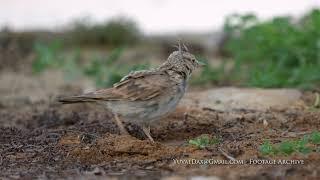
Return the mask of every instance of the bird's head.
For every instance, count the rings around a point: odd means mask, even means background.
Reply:
[[[179,44],[178,51],[175,51],[170,54],[166,63],[170,64],[172,70],[177,71],[177,72],[182,74],[187,78],[191,75],[194,70],[199,67],[204,65],[205,64],[197,60],[195,56],[189,52],[186,46],[184,45],[181,46],[180,41]]]

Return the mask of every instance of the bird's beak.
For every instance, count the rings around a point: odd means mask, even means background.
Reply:
[[[197,60],[198,65],[201,67],[206,66],[206,63],[202,62]]]

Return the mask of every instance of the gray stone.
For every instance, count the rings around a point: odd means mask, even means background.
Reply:
[[[297,103],[301,102],[301,98],[302,94],[300,91],[293,89],[274,89],[244,88],[240,88],[228,87],[226,88],[219,88],[198,92],[192,92],[187,94],[179,104],[181,106],[207,108],[223,111],[227,111],[237,109],[260,110],[266,110],[270,108],[277,109],[285,109]]]

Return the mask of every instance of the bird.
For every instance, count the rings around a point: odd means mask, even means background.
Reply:
[[[99,90],[83,94],[66,97],[61,97],[57,100],[63,104],[84,103],[93,103],[101,105],[113,114],[115,122],[120,130],[120,134],[129,134],[126,130],[122,122],[122,120],[126,122],[131,122],[141,127],[144,133],[151,142],[155,142],[150,133],[150,125],[160,120],[174,110],[186,91],[189,79],[193,71],[204,64],[200,61],[192,54],[189,51],[187,47],[179,42],[178,46],[178,50],[173,51],[169,56],[165,62],[156,68],[146,70],[132,71],[118,82],[113,85],[113,87]]]

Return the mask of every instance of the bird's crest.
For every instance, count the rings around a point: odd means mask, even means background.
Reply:
[[[185,44],[180,42],[182,41],[179,39],[178,41],[178,45],[174,45],[175,48],[177,48],[181,56],[182,59],[182,55],[183,51],[185,52],[189,52],[189,50]]]

